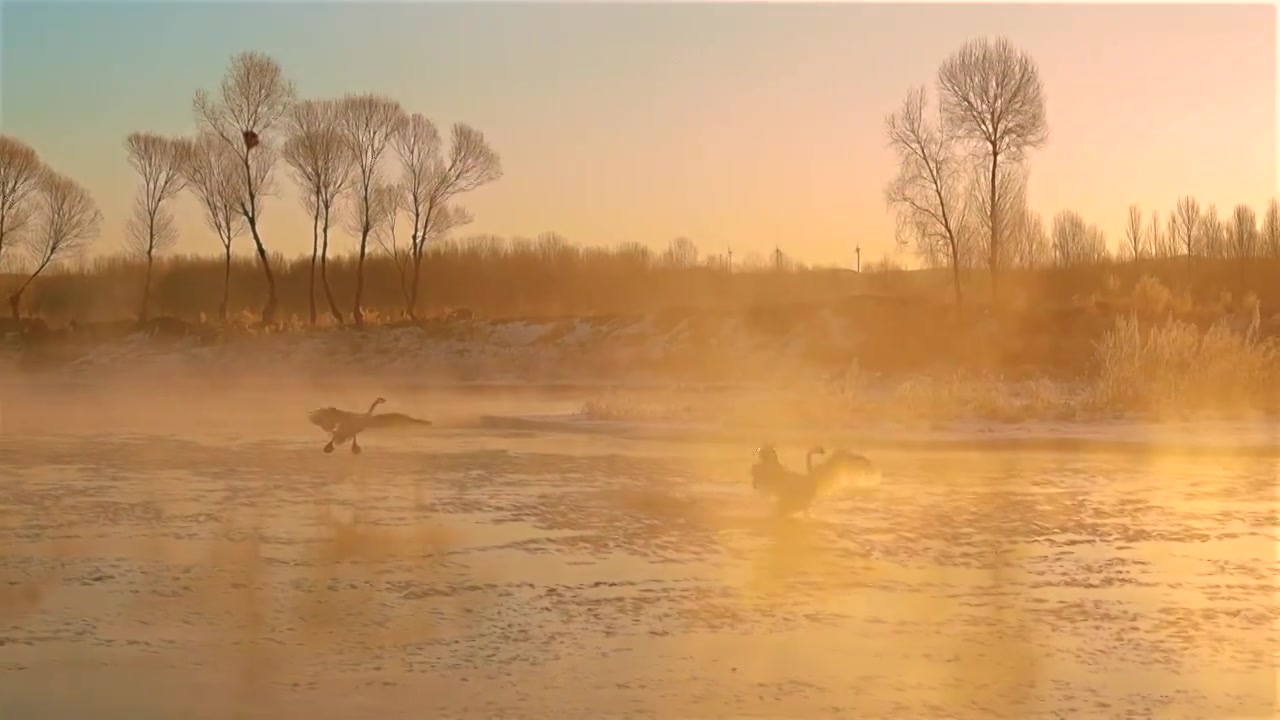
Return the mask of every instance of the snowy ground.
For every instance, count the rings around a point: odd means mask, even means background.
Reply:
[[[826,498],[809,520],[774,521],[746,481],[755,442],[645,423],[607,425],[573,418],[582,392],[516,393],[511,387],[461,393],[397,392],[388,408],[437,420],[426,432],[367,436],[363,455],[320,453],[323,436],[305,424],[304,411],[319,404],[364,405],[369,385],[229,384],[217,392],[189,383],[6,387],[0,465],[0,719],[98,718],[741,717],[1272,717],[1276,707],[1276,452],[1231,429],[1193,455],[1165,442],[1101,452],[993,445],[960,447],[942,435],[916,434],[910,448],[885,441],[861,445],[885,477],[878,490]],[[809,436],[780,439],[784,463],[798,467]],[[1092,433],[1146,439],[1163,430],[1134,425]],[[548,421],[589,427],[590,434],[542,424]]]

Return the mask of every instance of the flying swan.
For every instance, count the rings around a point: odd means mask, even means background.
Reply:
[[[357,441],[357,434],[371,429],[401,427],[415,425],[432,425],[430,421],[418,419],[399,413],[385,413],[374,415],[374,411],[378,405],[386,402],[385,398],[377,397],[365,413],[355,413],[330,407],[313,410],[308,413],[309,421],[331,435],[331,439],[323,448],[324,453],[332,453],[335,446],[344,444],[350,440],[352,454],[360,454],[362,450]]]

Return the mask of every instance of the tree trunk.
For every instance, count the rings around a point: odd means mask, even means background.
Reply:
[[[34,280],[43,270],[50,260],[45,259],[14,293],[10,296],[9,301],[14,320],[20,319],[20,305],[21,299],[25,291]]]
[[[357,328],[363,328],[363,314],[361,306],[362,299],[364,266],[365,262],[367,242],[369,231],[367,226],[362,228],[357,268],[356,286],[355,288],[353,310],[353,322]]]
[[[262,310],[261,317],[263,325],[271,325],[274,321],[277,305],[276,285],[274,276],[270,266],[269,257],[261,240],[255,217],[247,217],[248,221],[259,259],[267,281],[267,298]]]
[[[229,309],[229,293],[232,256],[230,242],[225,246],[224,269],[224,290],[220,308],[220,321],[226,323],[228,319]]]
[[[144,277],[144,285],[139,313],[139,323],[146,323],[149,318],[149,307],[153,262],[154,257],[153,253],[149,249],[146,259],[146,265]]]
[[[418,305],[421,265],[423,254],[421,247],[413,253],[413,270],[408,311],[410,319],[417,321],[416,310]]]
[[[989,266],[993,307],[999,303],[999,269],[998,264],[1000,239],[998,221],[997,175],[998,171],[998,152],[993,145],[992,152],[990,179],[990,229]]]
[[[952,257],[952,270],[955,301],[957,307],[962,306],[962,293],[960,275],[960,268],[958,260],[958,253],[953,250]]]
[[[316,291],[316,270],[318,250],[318,238],[319,208],[318,203],[313,214],[313,249],[311,258],[309,278],[309,321],[310,325],[315,326],[317,322]]]
[[[321,278],[322,284],[332,317],[340,324],[344,324],[344,318],[334,298],[327,276],[327,258],[328,234],[330,223],[329,210],[328,206],[324,209],[322,247],[320,257]]]

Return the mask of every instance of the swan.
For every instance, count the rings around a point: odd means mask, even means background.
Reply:
[[[323,448],[324,453],[332,453],[335,446],[351,441],[351,452],[359,455],[362,451],[357,441],[357,435],[365,430],[414,425],[431,425],[431,421],[414,418],[400,413],[391,413],[373,414],[377,406],[386,402],[385,398],[377,397],[366,412],[358,413],[327,407],[310,411],[307,416],[310,422],[331,434],[331,439]]]
[[[827,454],[822,446],[814,446],[806,453],[806,472],[802,474],[786,469],[780,462],[776,449],[767,443],[757,449],[757,462],[752,467],[752,485],[756,492],[775,498],[777,513],[785,515],[801,511],[808,515],[810,507],[818,495],[833,489],[846,480],[857,479],[861,483],[878,481],[879,473],[868,458],[841,449],[815,467],[814,456]]]

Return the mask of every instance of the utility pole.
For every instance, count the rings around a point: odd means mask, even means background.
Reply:
[[[855,247],[856,259],[856,272],[860,272],[860,256],[861,250],[860,244]]]
[[[732,262],[733,256],[733,252],[731,247],[729,247],[727,253],[727,269],[731,274],[733,267]]]
[[[780,271],[782,267],[782,254],[779,246],[775,245],[775,269]]]

